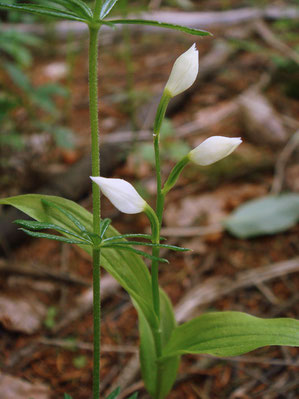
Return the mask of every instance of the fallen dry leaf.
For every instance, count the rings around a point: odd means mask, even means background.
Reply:
[[[179,205],[175,204],[169,204],[165,210],[165,221],[167,226],[190,226],[195,224],[201,224],[200,222],[204,222],[203,224],[212,224],[220,222],[227,215],[224,211],[224,198],[219,198],[214,194],[206,194],[184,198]]]
[[[29,382],[22,380],[19,378],[8,375],[0,372],[0,385],[1,399],[50,399],[50,389],[46,385],[39,383],[35,383],[33,384]]]
[[[7,330],[17,331],[29,334],[36,332],[41,326],[46,315],[47,309],[45,305],[39,302],[37,298],[33,296],[27,291],[23,291],[23,294],[12,294],[9,292],[0,294],[0,321]]]

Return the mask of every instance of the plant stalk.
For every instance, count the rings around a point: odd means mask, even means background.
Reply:
[[[99,28],[90,27],[89,31],[90,35],[89,48],[89,98],[90,118],[91,132],[92,176],[100,176],[100,161],[99,138],[98,103],[98,38]],[[100,249],[94,249],[93,252],[93,341],[94,345],[93,358],[93,399],[99,399],[100,395],[100,338],[101,316],[100,291]],[[93,232],[100,235],[100,189],[93,181],[92,186],[93,210]]]
[[[158,230],[156,235],[153,239],[153,243],[160,244],[160,230],[162,222],[162,218],[164,205],[164,195],[162,191],[162,182],[160,160],[160,152],[159,148],[160,140],[160,131],[167,107],[171,97],[170,97],[169,93],[164,91],[163,93],[158,107],[154,124],[154,144],[155,160],[156,178],[157,192],[156,209],[156,213],[158,220]],[[160,298],[159,294],[158,271],[159,262],[153,260],[152,263],[151,273],[152,277],[153,306],[160,325]],[[159,257],[160,248],[154,247],[152,251],[153,256]],[[161,342],[157,344],[157,347],[161,346]]]
[[[99,19],[101,11],[102,5],[102,0],[95,0],[95,5],[93,13],[93,20],[96,21]]]

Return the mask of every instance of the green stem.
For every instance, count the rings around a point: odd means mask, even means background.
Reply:
[[[162,191],[162,180],[161,176],[160,155],[160,151],[159,147],[160,143],[160,131],[165,115],[171,97],[170,93],[166,90],[164,90],[158,106],[154,124],[154,143],[155,161],[156,175],[157,193],[156,210],[159,222],[159,226],[161,229],[162,222],[162,218],[164,206],[164,201],[165,197]],[[159,238],[160,241],[160,235]]]
[[[158,327],[160,323],[160,297],[159,293],[158,274],[158,261],[152,260],[151,274],[152,282],[152,290],[153,306],[158,322]],[[151,225],[152,237],[152,244],[156,244],[160,242],[160,232],[159,221],[156,214],[152,208],[148,204],[145,209],[145,213],[146,213],[149,219]],[[156,257],[159,252],[159,248],[153,247],[152,253]]]
[[[154,147],[155,155],[156,177],[157,190],[156,211],[156,234],[155,234],[152,226],[152,232],[153,236],[152,239],[153,243],[160,243],[160,229],[161,229],[165,197],[162,191],[162,181],[160,159],[160,151],[159,147],[160,141],[160,131],[167,107],[171,97],[167,91],[164,91],[158,107],[154,124]],[[160,297],[158,276],[159,270],[159,262],[154,260],[153,260],[151,269],[153,304],[158,321],[158,328],[154,330],[154,336],[157,354],[158,359],[162,354],[162,332],[160,326]],[[162,366],[158,363],[157,372],[156,397],[158,397],[160,391],[162,372]],[[159,257],[160,251],[159,247],[154,247],[152,251],[153,256]]]
[[[91,130],[92,162],[92,176],[100,176],[100,162],[99,139],[98,104],[98,35],[99,29],[90,27],[89,56],[89,97],[90,119]],[[93,337],[94,346],[93,359],[93,399],[99,399],[100,395],[100,328],[101,316],[100,293],[100,250],[97,249],[93,251]],[[93,232],[100,235],[100,191],[98,185],[92,182],[93,212]]]
[[[93,20],[96,21],[99,19],[100,14],[102,6],[102,0],[95,0],[95,5],[93,13]]]
[[[159,222],[159,229],[161,229],[164,204],[164,195],[162,191],[162,181],[161,172],[160,159],[159,138],[159,133],[154,135],[154,141],[155,162],[156,174],[156,182],[157,190],[156,209],[157,215]],[[159,236],[159,242],[160,240],[160,234]]]
[[[100,291],[100,250],[93,250],[93,399],[100,399],[100,348],[101,344],[100,340],[101,322],[101,314]]]

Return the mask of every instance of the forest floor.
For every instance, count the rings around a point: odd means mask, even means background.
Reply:
[[[262,317],[298,317],[298,298],[299,274],[289,271],[287,262],[298,259],[299,254],[298,225],[282,233],[248,239],[235,238],[221,227],[221,221],[242,203],[268,194],[276,177],[275,165],[285,143],[270,143],[257,133],[253,135],[239,110],[214,121],[215,113],[228,104],[235,104],[242,93],[260,81],[264,73],[270,79],[261,92],[282,122],[283,130],[290,134],[295,131],[286,121],[295,121],[299,114],[298,92],[295,96],[291,87],[298,82],[298,66],[274,67],[273,56],[283,57],[279,51],[263,41],[253,29],[242,39],[228,38],[221,29],[215,30],[213,38],[196,40],[201,59],[212,51],[216,43],[223,43],[233,49],[223,65],[200,83],[197,89],[188,95],[169,119],[163,141],[163,177],[167,176],[176,159],[207,137],[213,135],[241,136],[244,142],[231,157],[207,168],[188,166],[166,201],[163,234],[169,243],[190,248],[193,252],[180,254],[165,253],[171,264],[160,266],[160,283],[170,297],[178,312],[189,292],[206,292],[191,309],[186,318],[213,310],[236,310]],[[3,393],[10,383],[20,387],[13,398],[48,399],[62,397],[65,391],[75,399],[91,398],[92,366],[92,317],[89,294],[91,289],[92,269],[88,256],[77,248],[46,240],[30,240],[26,238],[17,248],[6,247],[6,255],[0,259],[0,360],[1,370],[15,379],[0,382]],[[267,347],[237,358],[221,359],[203,355],[184,355],[174,389],[168,397],[172,399],[238,398],[289,399],[296,397],[298,365],[298,352],[295,348]],[[6,172],[7,178],[1,182],[1,191],[7,196],[25,193],[64,172],[90,151],[89,127],[86,40],[76,41],[70,76],[56,74],[65,64],[64,45],[56,43],[51,50],[36,56],[31,75],[36,85],[52,81],[67,84],[71,91],[70,104],[64,100],[58,105],[65,110],[65,122],[75,133],[75,147],[70,149],[59,148],[46,138],[44,146],[18,153]],[[103,397],[119,384],[122,388],[122,398],[138,390],[140,399],[148,397],[141,381],[137,357],[138,341],[137,315],[126,292],[112,284],[104,295],[102,306],[102,354],[101,373]],[[176,57],[192,45],[194,38],[186,35],[140,34],[132,38],[131,48],[134,72],[134,97],[138,110],[161,92]],[[127,82],[123,45],[119,37],[113,43],[100,46],[100,129],[104,137],[128,130],[129,119]],[[123,155],[109,177],[120,177],[132,182],[147,200],[154,205],[155,183],[149,142],[138,142],[138,130],[131,151]],[[144,215],[122,215],[103,197],[103,217],[110,217],[120,233],[148,232],[148,224]],[[291,158],[283,176],[282,190],[299,192],[298,165]],[[181,134],[190,122],[200,126],[189,134]],[[79,203],[91,210],[90,192]],[[266,266],[270,276],[261,282],[258,278]],[[208,128],[201,128],[203,116],[211,118]],[[245,283],[233,284],[243,280],[249,271],[255,271]],[[281,34],[281,38],[292,48],[293,42]],[[271,276],[271,268],[280,271]],[[275,31],[280,27],[267,25]]]

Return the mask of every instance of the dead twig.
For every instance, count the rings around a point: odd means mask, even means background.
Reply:
[[[275,172],[273,181],[271,189],[271,193],[273,194],[277,194],[281,191],[283,183],[284,178],[284,174],[287,163],[293,153],[299,144],[299,130],[297,130],[292,136],[291,138],[283,149],[278,157],[275,167]]]
[[[242,121],[246,129],[248,137],[254,142],[265,145],[280,146],[288,140],[289,135],[284,126],[280,117],[266,97],[256,88],[251,87],[239,96],[239,101],[242,113]]]
[[[277,50],[284,56],[292,60],[297,64],[299,64],[299,54],[283,42],[282,40],[278,39],[265,22],[261,20],[257,20],[254,24],[255,29],[257,33],[261,36],[264,41],[272,47]]]
[[[26,265],[18,266],[11,263],[7,264],[2,258],[0,261],[0,274],[11,275],[20,275],[25,277],[29,277],[35,279],[41,279],[49,281],[50,280],[62,284],[70,284],[83,286],[88,287],[92,286],[90,282],[81,278],[62,272],[56,272],[48,270],[43,266],[34,264],[35,265],[24,264]]]

